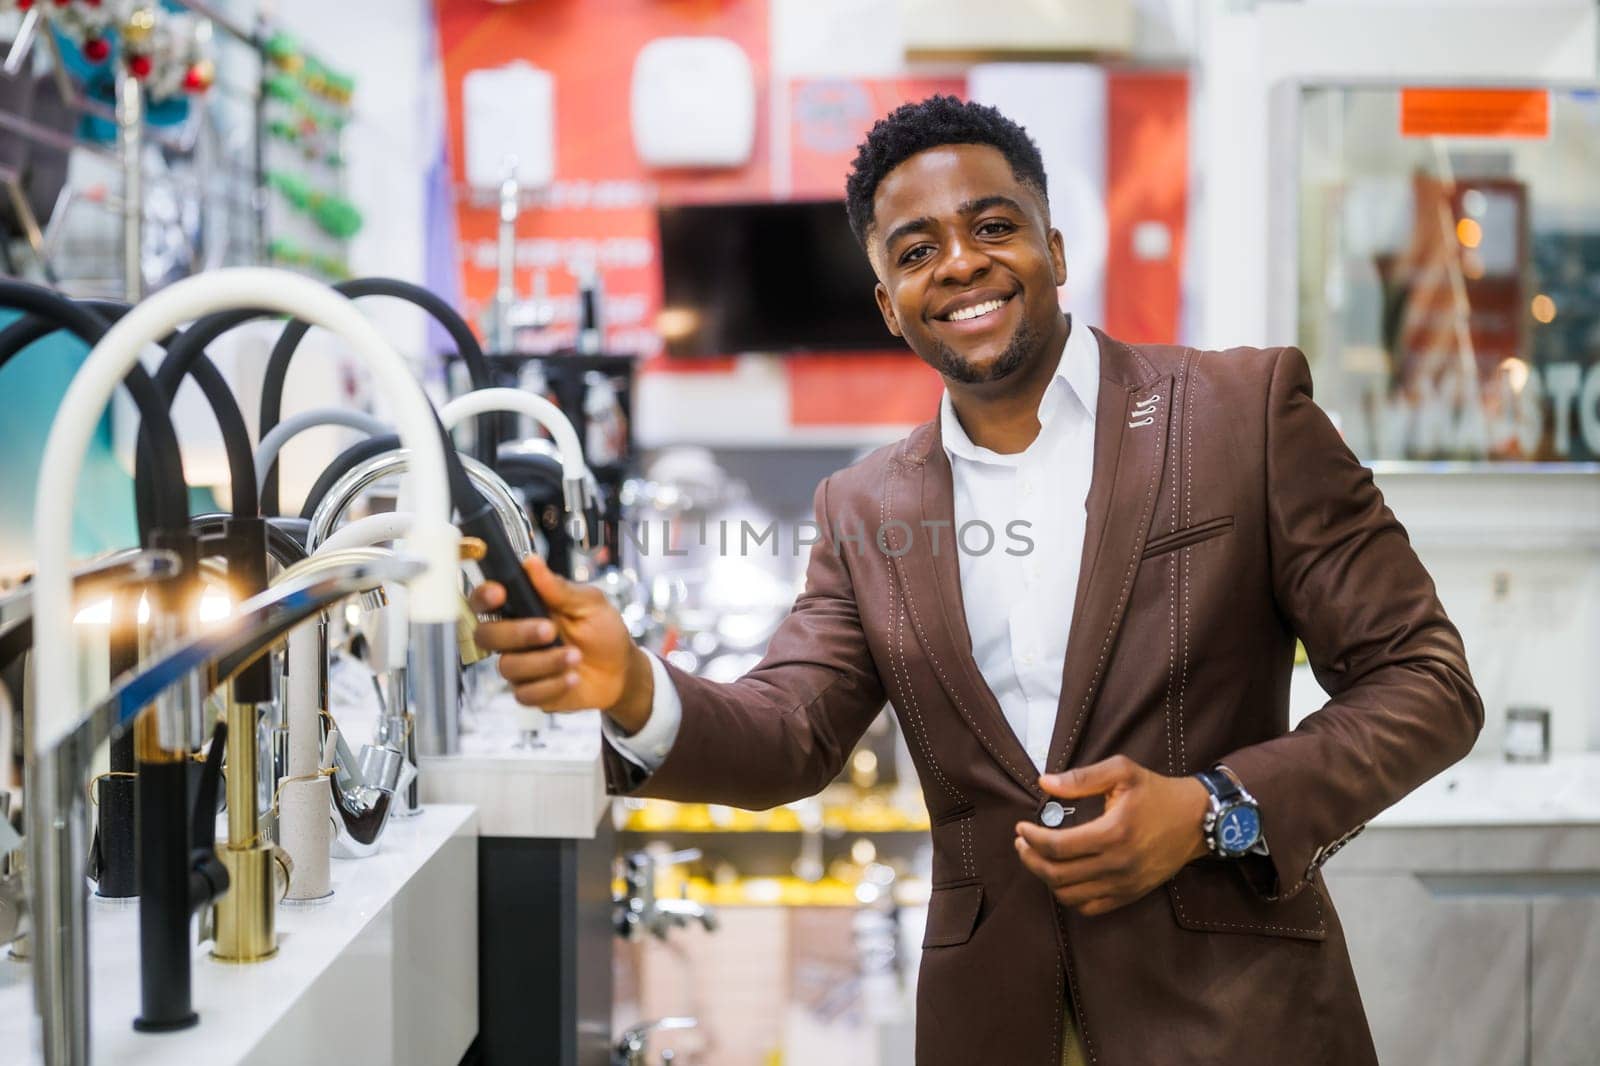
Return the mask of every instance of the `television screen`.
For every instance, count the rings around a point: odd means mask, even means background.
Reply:
[[[716,356],[747,352],[795,353],[848,350],[905,350],[884,325],[873,295],[876,277],[849,227],[843,201],[665,206],[658,211],[664,286],[663,310],[658,324],[670,356],[678,357]]]

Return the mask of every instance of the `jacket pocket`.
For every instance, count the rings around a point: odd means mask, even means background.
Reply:
[[[958,945],[968,941],[975,927],[981,907],[983,891],[981,883],[970,883],[933,889],[929,898],[927,921],[922,947],[928,948]]]
[[[1233,528],[1234,516],[1228,515],[1198,523],[1174,532],[1150,539],[1145,546],[1142,557],[1146,559],[1189,546],[1220,536]]]
[[[1176,922],[1182,928],[1201,932],[1263,935],[1322,942],[1327,936],[1323,894],[1318,884],[1285,900],[1267,900],[1248,884],[1243,872],[1230,863],[1202,861],[1185,866],[1166,886]]]

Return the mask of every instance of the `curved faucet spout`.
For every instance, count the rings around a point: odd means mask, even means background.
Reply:
[[[439,416],[446,428],[451,429],[467,418],[491,412],[505,412],[526,415],[549,432],[560,455],[563,468],[563,500],[574,535],[573,539],[585,550],[591,547],[586,513],[591,501],[589,486],[593,479],[584,459],[581,443],[571,422],[559,407],[542,397],[511,388],[479,389],[456,398],[440,409]]]
[[[351,506],[365,491],[383,480],[409,472],[411,465],[410,449],[397,448],[370,457],[354,466],[332,484],[312,513],[306,541],[307,550],[314,553],[330,537]],[[461,456],[462,465],[469,480],[487,498],[520,559],[533,552],[531,527],[510,486],[489,467],[468,456]]]

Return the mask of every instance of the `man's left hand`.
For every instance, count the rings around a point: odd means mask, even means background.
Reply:
[[[1101,762],[1039,778],[1043,791],[1064,801],[1102,794],[1105,798],[1104,813],[1090,822],[1066,828],[1052,829],[1028,822],[1017,822],[1016,848],[1024,865],[1048,885],[1058,902],[1089,916],[1100,915],[1139,899],[1169,879],[1187,863],[1208,854],[1201,827],[1209,802],[1205,786],[1193,777],[1168,777],[1147,769],[1122,755]]]

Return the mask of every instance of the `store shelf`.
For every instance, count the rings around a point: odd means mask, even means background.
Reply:
[[[92,1061],[122,1066],[182,1062],[219,1066],[319,1062],[422,1064],[458,1061],[477,1032],[477,821],[470,806],[430,806],[415,818],[391,820],[375,856],[332,862],[334,894],[324,901],[279,906],[279,953],[269,960],[245,965],[218,962],[204,945],[194,951],[193,998],[201,1024],[179,1033],[137,1034],[130,1025],[139,1008],[137,901],[90,900]],[[22,1064],[42,1061],[34,1019],[31,966],[0,957],[0,1061]]]
[[[718,805],[678,803],[648,799],[627,802],[625,816],[619,823],[619,831],[634,833],[699,833],[722,834],[755,833],[800,834],[803,830],[801,814],[789,805],[762,811],[753,811]],[[830,834],[928,833],[929,825],[926,810],[919,807],[913,810],[891,804],[883,797],[875,795],[861,802],[824,803],[822,829]]]

